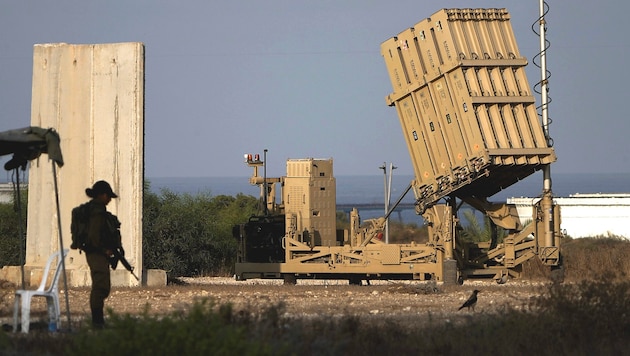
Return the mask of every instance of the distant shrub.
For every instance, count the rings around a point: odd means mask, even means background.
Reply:
[[[630,259],[626,256],[630,256],[630,240],[617,236],[600,236],[598,237],[592,237],[572,239],[564,239],[561,246],[565,268],[565,278],[569,281],[580,281],[586,279],[599,279],[603,277],[609,280],[611,279],[626,280],[630,273]]]
[[[424,243],[428,241],[428,230],[426,226],[418,227],[416,223],[404,223],[394,218],[390,217],[389,222],[389,243],[399,243],[401,244],[413,242],[418,243]],[[336,228],[339,230],[350,230],[350,221],[348,213],[341,211],[336,211]]]
[[[389,243],[398,243],[402,244],[414,242],[418,244],[422,244],[428,242],[428,227],[424,226],[418,227],[418,225],[414,223],[408,223],[406,224],[392,219],[389,223]]]
[[[20,256],[20,248],[24,251],[25,244],[24,240],[26,232],[26,227],[27,209],[26,198],[23,199],[21,218],[16,205],[12,203],[0,203],[0,268],[3,266],[12,266],[21,265]],[[20,223],[22,227],[22,235],[20,235]]]
[[[166,270],[169,277],[209,275],[227,275],[232,273],[235,260],[237,243],[232,236],[232,226],[247,221],[250,216],[255,213],[258,200],[253,197],[239,194],[235,197],[222,195],[199,194],[194,196],[187,194],[176,194],[168,190],[163,190],[160,195],[151,193],[146,186],[144,195],[143,218],[143,262],[145,268],[153,268]]]
[[[627,339],[630,334],[630,281],[615,281],[610,277],[602,276],[595,280],[585,280],[575,283],[558,284],[549,286],[547,292],[542,294],[536,301],[537,310],[544,314],[550,314],[554,316],[554,320],[561,325],[571,325],[575,328],[584,332],[592,339],[609,339],[613,340],[621,338]]]

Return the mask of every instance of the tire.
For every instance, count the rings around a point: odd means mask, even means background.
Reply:
[[[461,285],[460,286],[464,284],[464,279],[462,275],[460,275],[462,274],[458,275],[457,280],[457,285]]]
[[[356,276],[353,276],[349,278],[349,285],[354,285],[361,286],[362,284],[362,279],[360,277]]]
[[[293,274],[283,274],[284,283],[282,284],[287,285],[296,285],[297,281],[297,279],[295,275]]]

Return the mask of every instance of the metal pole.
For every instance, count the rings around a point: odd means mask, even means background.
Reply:
[[[263,175],[264,199],[264,215],[267,216],[268,214],[268,190],[266,174],[266,164],[267,160],[266,157],[268,149],[264,149],[263,160],[263,171],[264,171]]]
[[[540,44],[541,90],[541,110],[543,129],[546,138],[549,142],[550,135],[549,130],[549,125],[548,106],[549,102],[548,97],[548,80],[547,75],[546,52],[546,21],[544,17],[545,15],[545,4],[544,0],[540,0],[539,8],[540,14],[539,24]],[[550,170],[545,169],[544,179],[545,183],[544,188],[546,190],[551,190],[551,183]]]
[[[68,330],[71,330],[71,321],[69,301],[69,297],[67,279],[65,261],[64,247],[62,235],[61,220],[59,197],[57,181],[56,166],[56,162],[52,161],[52,170],[54,185],[56,203],[57,215],[58,232],[59,240],[59,247],[61,262],[64,283],[65,297],[66,307],[66,311],[68,326]]]
[[[388,219],[391,214],[391,213],[400,203],[406,195],[411,189],[412,187],[413,181],[409,183],[409,184],[405,190],[398,199],[393,205],[392,209],[385,215],[385,219]]]
[[[548,84],[546,58],[546,39],[545,2],[544,0],[539,0],[539,11],[540,15],[539,22],[540,46],[541,88],[541,110],[543,129],[547,141],[550,143],[548,107],[549,102],[548,95]],[[545,242],[546,246],[553,246],[553,232],[554,228],[553,213],[552,183],[551,176],[551,165],[548,164],[543,167],[543,199],[542,206],[544,210],[545,236]]]
[[[387,169],[386,162],[384,162],[382,166],[379,167],[379,169],[382,169],[384,174],[384,207],[385,215],[387,216],[388,211],[388,200],[387,179]],[[388,217],[387,217],[385,219],[385,224],[384,229],[386,241],[387,241],[388,231]]]
[[[25,255],[26,245],[23,222],[22,209],[20,190],[19,170],[19,166],[15,168],[15,176],[16,184],[14,202],[17,211],[18,217],[18,228],[19,240],[20,244],[19,255],[21,267],[20,269],[21,273],[21,288],[25,290]]]
[[[390,163],[389,179],[387,191],[386,213],[386,215],[389,210],[389,208],[391,200],[391,190],[392,180],[393,170],[398,168],[392,164],[394,163]],[[388,222],[389,218],[387,218],[386,232],[385,235],[386,239],[386,243],[389,243],[389,227]]]

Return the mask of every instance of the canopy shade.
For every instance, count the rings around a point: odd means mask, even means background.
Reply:
[[[13,158],[4,165],[5,170],[11,170],[20,167],[25,169],[27,161],[37,158],[43,153],[47,153],[50,159],[57,163],[60,167],[63,166],[63,159],[60,146],[60,138],[57,132],[53,128],[46,129],[38,127],[25,127],[27,128],[17,129],[0,132],[0,156],[9,154],[13,154]]]

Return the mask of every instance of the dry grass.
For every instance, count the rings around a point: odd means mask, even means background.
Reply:
[[[615,236],[598,236],[598,237],[574,239],[568,239],[562,246],[565,268],[565,277],[568,281],[593,280],[605,277],[610,280],[626,280],[630,272],[630,241],[624,238]]]
[[[599,280],[604,279],[614,281],[625,281],[630,274],[630,259],[626,258],[630,255],[630,241],[622,237],[614,236],[597,236],[593,237],[576,239],[566,238],[562,241],[562,257],[565,281],[574,283],[586,280]],[[542,265],[538,259],[532,259],[523,265],[524,278],[534,280],[549,280],[549,268]]]

